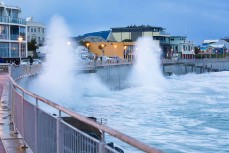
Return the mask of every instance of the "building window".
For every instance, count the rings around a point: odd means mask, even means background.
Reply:
[[[40,34],[40,28],[38,26],[38,31]]]
[[[26,43],[21,43],[21,57],[26,57]]]
[[[42,32],[43,33],[45,33],[45,29],[43,27]]]
[[[18,40],[19,34],[19,26],[10,26],[10,39],[13,40]]]
[[[9,57],[9,43],[0,43],[0,57]]]
[[[33,32],[33,28],[31,28],[31,32]]]
[[[25,37],[26,33],[26,28],[24,27],[20,27],[19,31],[19,35],[24,38],[22,39],[25,40],[27,39]]]
[[[19,57],[19,44],[17,43],[11,43],[11,57]]]
[[[12,17],[14,18],[18,18],[18,11],[16,10],[12,10]]]
[[[0,39],[8,39],[8,26],[2,25],[0,25]]]
[[[34,32],[36,32],[36,28],[34,28]]]

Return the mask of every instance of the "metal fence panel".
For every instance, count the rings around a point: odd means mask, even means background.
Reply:
[[[70,125],[69,125],[63,121],[61,123],[61,132],[62,130],[61,139],[62,137],[61,146],[62,146],[61,151],[63,153],[98,153],[98,149],[99,143],[100,141],[88,135],[77,129],[76,129]]]
[[[39,153],[56,153],[57,151],[57,134],[56,136],[57,127],[56,129],[57,122],[56,118],[50,115],[39,109],[38,110],[37,118],[38,120],[37,126],[38,125],[37,129],[38,135],[37,133],[38,138],[38,142],[37,146],[39,151]]]
[[[23,124],[22,120],[23,116],[23,107],[22,96],[15,91],[14,92],[14,119],[16,128],[21,135],[23,135]]]
[[[25,133],[24,134],[24,139],[30,148],[31,150],[35,152],[35,120],[36,122],[35,115],[35,111],[36,107],[25,100],[24,101],[24,129]]]

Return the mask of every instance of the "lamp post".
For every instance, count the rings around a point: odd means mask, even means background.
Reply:
[[[89,49],[89,45],[91,44],[87,43],[86,42],[87,50]]]
[[[104,57],[104,50],[103,50],[105,45],[103,44],[101,45],[102,49],[102,54]]]
[[[126,50],[127,46],[124,46],[124,59],[126,59]]]
[[[115,51],[115,58],[116,56],[116,51],[117,45],[114,45]]]
[[[70,46],[71,44],[71,42],[67,42],[67,45]]]
[[[223,48],[223,59],[224,57],[224,46]]]
[[[216,55],[216,61],[217,59],[217,53],[218,51],[217,50],[215,51]]]
[[[18,38],[19,44],[19,58],[20,62],[18,63],[21,63],[21,42],[23,41],[23,37],[19,36]]]

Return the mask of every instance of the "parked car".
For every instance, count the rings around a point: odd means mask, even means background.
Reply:
[[[118,63],[123,61],[123,58],[122,58],[118,56],[110,56],[110,58],[112,58],[114,62]]]
[[[44,62],[41,60],[37,59],[33,59],[33,64],[42,64]]]
[[[109,63],[114,62],[114,59],[111,58],[107,56],[101,56],[96,60],[99,62],[105,63]]]
[[[30,64],[30,59],[22,59],[20,63],[22,65]]]
[[[21,61],[21,65],[23,65],[30,64],[30,59],[22,59]],[[42,64],[44,62],[38,59],[33,59],[33,63],[32,64]]]

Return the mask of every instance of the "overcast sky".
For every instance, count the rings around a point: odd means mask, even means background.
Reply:
[[[28,17],[33,17],[34,21],[41,22],[48,26],[51,18],[55,15],[58,15],[63,17],[71,32],[72,32],[72,36],[77,36],[86,33],[104,30],[108,30],[112,27],[118,27],[132,25],[143,25],[160,26],[166,28],[166,31],[172,35],[186,35],[188,39],[193,41],[197,45],[205,39],[216,39],[229,36],[229,0],[4,0],[4,3],[8,5],[19,6],[22,10],[21,17],[25,18]]]

